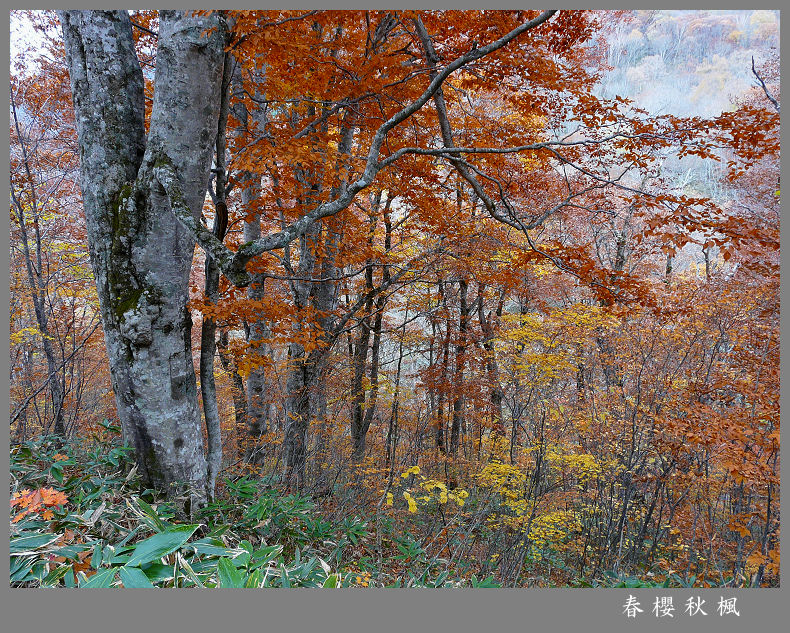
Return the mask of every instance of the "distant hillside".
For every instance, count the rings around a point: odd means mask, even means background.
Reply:
[[[626,19],[611,25],[606,35],[608,45],[607,62],[612,68],[605,76],[600,87],[600,96],[611,97],[618,95],[629,97],[639,106],[654,114],[665,114],[711,116],[733,107],[733,102],[755,84],[751,69],[753,56],[758,69],[779,55],[779,12],[762,10],[730,11],[638,11],[630,12]]]

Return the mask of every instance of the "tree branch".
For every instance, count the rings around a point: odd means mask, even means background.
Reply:
[[[334,215],[348,207],[359,192],[368,187],[384,165],[377,160],[388,132],[407,119],[424,106],[440,89],[445,80],[455,71],[505,46],[525,32],[538,26],[555,14],[556,10],[543,11],[538,17],[519,26],[500,38],[484,46],[468,51],[434,74],[429,85],[419,97],[393,115],[378,128],[371,142],[362,174],[356,181],[345,187],[336,199],[321,204],[282,230],[245,244],[234,254],[194,218],[184,201],[179,182],[172,165],[166,160],[160,160],[154,169],[154,175],[162,185],[170,199],[171,209],[179,221],[194,237],[200,246],[212,256],[222,272],[231,282],[240,287],[249,285],[251,278],[245,269],[247,262],[262,253],[282,248],[305,233],[317,220]]]
[[[764,81],[757,71],[755,65],[754,57],[752,55],[752,71],[762,88],[766,96],[773,105],[777,112],[780,112],[780,105],[776,99],[771,95]]]
[[[374,136],[369,149],[364,170],[361,176],[344,190],[338,198],[320,205],[281,231],[259,239],[240,248],[234,259],[234,268],[239,271],[250,259],[262,253],[281,248],[303,234],[316,221],[335,214],[348,207],[359,192],[369,186],[382,167],[378,160],[379,153],[388,132],[422,108],[440,88],[443,83],[454,71],[503,47],[523,33],[543,23],[556,13],[556,10],[549,10],[514,29],[502,37],[482,47],[473,49],[457,58],[434,76],[426,90],[414,101],[400,110],[380,126]]]
[[[224,275],[238,287],[245,287],[251,283],[251,276],[247,273],[243,263],[239,268],[233,252],[229,249],[207,228],[198,221],[185,201],[177,175],[173,166],[168,159],[161,159],[154,165],[153,174],[165,191],[169,199],[171,210],[183,227],[190,232],[204,250],[210,255]]]

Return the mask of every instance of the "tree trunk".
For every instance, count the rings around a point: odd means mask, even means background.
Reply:
[[[451,428],[450,445],[450,451],[454,456],[457,452],[463,420],[465,399],[464,390],[464,368],[465,362],[466,340],[470,310],[467,301],[468,282],[462,278],[459,282],[460,305],[459,310],[459,338],[456,347],[456,362],[453,388],[455,395]]]
[[[260,438],[269,431],[270,409],[268,398],[266,363],[271,357],[271,349],[266,341],[270,335],[267,319],[260,314],[250,320],[247,339],[249,354],[256,359],[249,373],[246,391],[247,399],[249,446],[245,456],[252,464],[262,464],[265,457],[265,451]],[[242,192],[242,206],[249,209],[260,194],[259,176],[247,173],[247,181]],[[261,237],[260,213],[254,213],[244,221],[243,238],[246,243]],[[247,296],[252,301],[261,301],[265,295],[265,280],[263,275],[254,273],[253,281],[247,289]]]
[[[310,417],[310,400],[308,390],[311,382],[310,365],[302,358],[304,354],[304,348],[298,344],[290,344],[290,354],[297,359],[288,376],[286,387],[287,391],[286,406],[287,417],[286,430],[284,441],[284,452],[285,470],[284,481],[288,490],[292,489],[295,482],[297,490],[303,490],[306,462],[306,451],[307,433]]]
[[[365,314],[361,321],[353,359],[352,398],[353,398],[352,409],[351,433],[352,441],[352,459],[357,462],[364,457],[366,429],[364,427],[366,393],[364,387],[364,379],[370,335],[370,315],[373,305],[373,296],[368,299],[365,309]],[[372,265],[368,264],[366,268],[366,292],[372,291]]]
[[[312,415],[311,404],[324,402],[326,358],[335,339],[334,328],[338,291],[338,273],[336,262],[342,235],[331,219],[326,222],[317,220],[301,235],[299,263],[295,278],[290,282],[300,328],[311,327],[304,315],[308,304],[316,315],[317,350],[307,353],[301,344],[293,343],[288,347],[292,366],[287,383],[285,456],[287,480],[289,487],[295,475],[299,489],[303,486],[306,456],[307,434]],[[297,169],[297,179],[303,187],[303,199],[308,205],[316,202],[320,194],[320,174]],[[341,129],[341,139],[338,145],[339,161],[345,162],[349,158],[355,128],[346,118]],[[331,189],[331,196],[339,195],[342,185]],[[308,117],[316,112],[308,108]],[[286,250],[286,263],[290,259]]]
[[[221,422],[218,410],[214,372],[214,360],[216,353],[216,335],[217,325],[214,319],[204,316],[201,327],[200,372],[201,395],[206,426],[207,446],[207,491],[210,501],[214,498],[216,480],[221,468],[222,452]],[[220,241],[224,240],[228,222],[228,214],[226,200],[226,189],[227,175],[225,167],[226,131],[228,112],[231,60],[230,55],[226,54],[224,60],[220,111],[216,142],[215,168],[216,178],[216,185],[212,195],[215,206],[215,215],[213,225],[213,233]],[[219,299],[219,268],[209,253],[205,253],[205,294],[211,304],[216,305]]]
[[[31,298],[33,302],[38,327],[41,333],[42,343],[47,364],[48,380],[52,402],[52,409],[54,425],[53,430],[55,435],[61,438],[66,436],[63,418],[63,400],[64,384],[59,380],[57,362],[51,342],[52,338],[49,332],[46,300],[47,294],[47,282],[43,276],[41,234],[38,220],[39,212],[35,183],[31,171],[30,162],[25,141],[19,127],[16,104],[12,92],[11,97],[12,110],[18,141],[22,150],[22,155],[30,189],[30,204],[33,214],[33,227],[35,239],[35,247],[36,264],[34,267],[23,205],[17,197],[12,185],[11,194],[20,230]]]
[[[246,433],[247,417],[247,401],[245,395],[245,387],[244,382],[236,367],[235,359],[227,352],[228,342],[228,332],[223,327],[217,340],[217,349],[223,369],[230,375],[232,386],[231,390],[234,405],[235,425],[237,437],[241,437]]]
[[[220,25],[217,17],[195,17],[180,11],[161,11],[154,96],[149,135],[145,138],[143,76],[135,51],[130,20],[125,11],[60,11],[75,109],[81,161],[81,182],[92,265],[95,275],[116,402],[125,440],[135,448],[139,471],[147,485],[163,490],[187,511],[206,500],[207,471],[191,346],[191,316],[187,306],[189,276],[195,241],[171,213],[171,204],[187,205],[197,222],[205,196],[218,122],[224,51],[222,29],[206,30]],[[157,167],[174,171],[182,194],[179,200],[168,197],[153,172]]]
[[[442,453],[446,453],[446,443],[444,430],[445,422],[445,405],[446,395],[448,388],[447,380],[449,361],[449,353],[451,324],[451,320],[447,304],[444,282],[440,278],[439,285],[439,292],[442,310],[446,316],[445,321],[445,333],[442,342],[441,376],[439,384],[438,403],[437,407],[438,413],[436,423],[436,445]]]
[[[484,338],[483,345],[485,352],[485,364],[489,382],[492,423],[492,438],[504,438],[505,433],[503,419],[503,400],[504,396],[499,377],[499,373],[494,342],[494,325],[492,321],[492,315],[485,316],[483,299],[485,286],[480,282],[478,296],[478,317]],[[504,302],[505,293],[501,292],[496,313],[497,320],[501,318]],[[492,458],[495,448],[492,441]]]
[[[365,270],[365,287],[364,291],[368,296],[364,309],[364,313],[359,325],[359,330],[352,360],[353,373],[351,391],[353,400],[352,407],[351,435],[352,439],[352,459],[357,462],[364,457],[367,428],[365,428],[365,408],[366,392],[364,388],[364,380],[367,356],[369,348],[371,329],[370,321],[374,303],[374,299],[371,293],[373,289],[373,267],[372,260],[368,259]],[[381,197],[380,191],[372,201],[372,209],[368,239],[368,248],[372,247],[374,239],[377,220],[376,215]]]

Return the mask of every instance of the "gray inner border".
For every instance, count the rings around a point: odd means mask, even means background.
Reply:
[[[783,588],[730,590],[582,589],[417,590],[353,590],[337,591],[271,589],[259,596],[252,591],[213,590],[210,594],[201,590],[168,591],[142,590],[132,593],[108,589],[90,592],[12,590],[4,586],[0,592],[3,631],[75,631],[89,633],[96,631],[212,631],[346,631],[477,631],[642,632],[688,631],[724,633],[750,631],[769,633],[788,629],[780,624],[787,591]],[[312,1],[305,8],[480,8],[484,3],[471,4],[468,0],[414,4],[400,0],[392,3],[376,0],[361,2],[346,2],[318,6]],[[646,4],[642,1],[611,0],[604,4],[572,5],[561,8],[642,8],[689,9],[688,3],[666,2]],[[674,618],[656,618],[651,611],[657,597],[672,596],[675,607]],[[719,616],[716,609],[719,599],[736,596],[740,616]],[[682,607],[691,596],[701,596],[707,616],[689,617]],[[715,3],[706,0],[692,4],[694,9],[752,8],[731,0]],[[635,619],[628,619],[622,612],[629,595],[635,596],[644,612]],[[167,8],[199,8],[194,1],[170,0]],[[8,252],[9,231],[1,231],[0,236],[3,252]],[[509,0],[497,3],[497,8],[525,8]],[[50,1],[36,2],[36,8],[64,8]],[[268,8],[284,7],[291,3],[264,0]],[[10,291],[0,284],[2,303],[7,305]],[[0,310],[6,332],[9,327],[8,310]],[[2,403],[8,411],[8,388],[2,390]],[[8,354],[0,356],[7,377]],[[7,460],[1,474],[7,490]],[[779,2],[758,8],[775,9]],[[3,553],[8,553],[8,542],[3,540]],[[788,293],[782,290],[782,304]],[[9,431],[3,431],[7,444]]]

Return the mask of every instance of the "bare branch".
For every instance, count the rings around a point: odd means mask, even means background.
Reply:
[[[771,95],[764,81],[756,69],[755,64],[754,58],[752,55],[752,71],[762,88],[766,96],[773,105],[777,112],[780,112],[780,105],[776,99]]]

